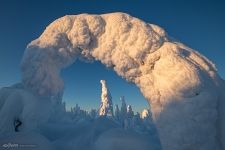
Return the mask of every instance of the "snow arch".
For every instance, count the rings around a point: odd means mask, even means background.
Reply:
[[[21,66],[23,83],[34,92],[39,95],[46,96],[55,96],[63,92],[63,82],[60,76],[60,70],[72,64],[77,58],[89,62],[96,60],[100,61],[106,66],[113,69],[120,76],[128,81],[136,84],[151,105],[155,123],[156,123],[159,133],[163,148],[167,150],[198,149],[196,150],[220,149],[221,144],[220,140],[224,139],[222,129],[223,122],[219,117],[222,113],[217,107],[219,103],[224,103],[224,98],[219,89],[222,85],[222,81],[217,74],[214,65],[206,58],[195,51],[180,43],[171,39],[162,28],[155,25],[146,23],[138,19],[123,13],[111,13],[113,14],[95,15],[86,14],[66,16],[58,19],[49,25],[40,37],[29,44],[24,54]]]

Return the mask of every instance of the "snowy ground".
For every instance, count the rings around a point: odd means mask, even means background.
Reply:
[[[140,146],[142,150],[160,150],[161,148],[158,136],[156,131],[154,127],[152,129],[145,132],[139,132],[133,129],[127,129],[123,128],[120,124],[111,118],[105,117],[97,117],[99,118],[89,120],[81,119],[78,121],[63,121],[59,119],[60,121],[47,122],[47,123],[37,126],[34,130],[15,132],[11,132],[0,135],[0,141],[1,149],[13,148],[15,147],[18,149],[24,150],[25,148],[29,149],[46,150],[110,150],[140,150]]]
[[[124,97],[121,98],[122,102],[121,109],[117,107],[116,113],[114,115],[111,96],[104,80],[102,91],[102,103],[100,107],[99,112],[93,109],[89,112],[83,110],[77,105],[69,111],[66,111],[65,104],[60,101],[57,103],[52,103],[47,99],[43,97],[38,97],[31,93],[25,88],[23,84],[17,84],[10,87],[0,89],[0,111],[1,119],[0,126],[1,124],[0,133],[0,149],[16,149],[55,150],[134,150],[139,150],[140,146],[144,150],[160,150],[161,146],[156,128],[153,123],[149,110],[145,109],[141,115],[138,113],[135,115],[130,105],[126,106],[126,103]]]

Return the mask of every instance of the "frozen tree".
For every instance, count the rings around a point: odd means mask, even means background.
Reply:
[[[117,105],[115,105],[115,116],[114,116],[116,120],[119,120],[120,118],[120,113],[119,106]]]
[[[66,102],[62,102],[62,111],[65,112],[66,112]]]
[[[148,109],[144,109],[142,112],[141,117],[143,119],[149,118],[151,115],[150,111]]]
[[[96,109],[91,109],[90,113],[89,114],[92,119],[95,119],[97,115]]]
[[[80,114],[80,110],[81,110],[78,104],[77,103],[75,107],[71,107],[71,112],[75,115],[79,115]]]
[[[71,108],[70,112],[73,113],[74,113],[74,107],[71,107]]]
[[[121,96],[120,98],[122,105],[121,103],[120,117],[122,121],[126,118],[127,114],[127,107],[124,96]]]
[[[133,118],[134,124],[140,124],[141,120],[140,113],[138,111],[134,116]]]
[[[152,122],[153,122],[151,113],[149,109],[144,109],[142,112],[141,117],[143,121],[143,123],[148,131],[149,130],[152,128],[153,124]]]
[[[132,128],[137,131],[139,131],[143,130],[143,125],[142,120],[140,116],[140,114],[141,113],[137,112],[132,119]]]
[[[133,118],[134,114],[133,110],[132,109],[131,105],[128,105],[127,108],[127,118]]]
[[[132,122],[134,115],[134,113],[130,104],[129,106],[128,104],[127,109],[127,113],[126,117],[124,121],[125,128],[127,129],[128,128],[132,128]]]
[[[77,103],[74,109],[74,111],[76,115],[80,114],[80,112],[81,110],[79,105]]]
[[[107,87],[106,82],[105,80],[100,80],[100,82],[102,86],[101,102],[99,113],[100,116],[113,116],[113,107],[112,98],[110,92]]]

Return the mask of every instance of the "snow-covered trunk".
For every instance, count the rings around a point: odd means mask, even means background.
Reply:
[[[100,82],[102,86],[101,101],[101,103],[99,111],[99,115],[102,116],[113,116],[113,107],[112,98],[110,92],[107,87],[106,82],[105,80],[101,80]]]

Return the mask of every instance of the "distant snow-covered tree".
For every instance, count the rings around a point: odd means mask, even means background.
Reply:
[[[127,118],[133,118],[134,114],[133,110],[132,109],[131,105],[128,105],[127,108]]]
[[[144,123],[143,125],[143,120],[142,120],[139,112],[137,112],[132,119],[132,125],[131,125],[134,130],[138,132],[143,132],[144,129],[145,131]]]
[[[124,120],[126,118],[127,114],[127,107],[124,96],[121,96],[120,99],[122,103],[121,105],[120,116],[121,120]]]
[[[112,98],[110,92],[107,87],[106,82],[105,80],[100,80],[100,82],[102,86],[101,101],[101,103],[99,111],[99,115],[102,116],[111,116],[112,118],[113,114],[113,107]]]
[[[151,113],[148,109],[144,109],[142,112],[141,117],[143,119],[150,118],[151,117]]]
[[[65,112],[66,112],[66,102],[62,102],[62,111]]]
[[[142,112],[141,117],[143,121],[143,123],[145,127],[147,130],[151,130],[153,126],[153,122],[151,113],[149,109],[144,109]]]
[[[120,118],[120,113],[119,106],[117,105],[115,105],[115,113],[114,118],[117,120],[121,119]]]
[[[75,114],[78,115],[79,115],[81,110],[79,105],[77,103],[74,109]]]
[[[97,113],[96,109],[91,109],[91,111],[89,113],[91,119],[95,119],[97,115]]]

